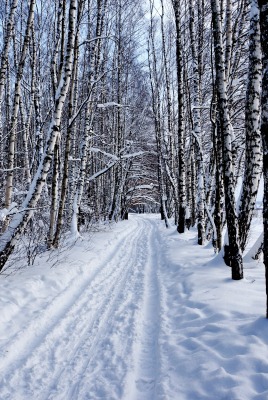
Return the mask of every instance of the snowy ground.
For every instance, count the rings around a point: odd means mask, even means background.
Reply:
[[[131,215],[129,221],[125,221],[97,233],[91,238],[86,237],[64,253],[47,261],[47,254],[38,259],[36,265],[11,276],[0,276],[0,399],[24,400],[76,400],[97,399],[150,400],[156,399],[171,400],[264,400],[268,399],[268,321],[264,318],[265,304],[264,269],[262,262],[249,261],[245,263],[245,279],[237,282],[230,280],[231,270],[223,264],[221,255],[215,257],[210,245],[201,247],[196,244],[196,232],[191,231],[179,236],[173,228],[166,231],[157,215]],[[261,221],[255,220],[255,231],[259,230]]]

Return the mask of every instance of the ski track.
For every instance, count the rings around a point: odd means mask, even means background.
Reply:
[[[158,343],[160,327],[160,306],[161,292],[158,281],[158,268],[161,261],[158,249],[160,242],[154,220],[138,218],[136,230],[127,231],[106,258],[89,277],[78,277],[61,293],[21,332],[6,345],[6,352],[1,364],[1,386],[6,388],[1,395],[1,400],[20,399],[51,400],[58,399],[67,400],[81,399],[85,400],[112,399],[150,400],[165,397],[158,378],[161,366],[160,356],[158,352]]]
[[[225,307],[214,309],[207,300],[208,296],[214,301],[215,295],[213,291],[209,294],[206,285],[196,296],[192,273],[196,268],[202,281],[204,272],[199,260],[206,261],[203,253],[205,249],[195,243],[195,232],[178,238],[172,232],[168,235],[156,217],[140,215],[134,216],[131,224],[104,245],[104,255],[100,254],[98,261],[84,266],[66,288],[40,308],[35,308],[31,319],[27,313],[21,330],[7,340],[0,350],[0,400],[125,400],[222,399],[267,399],[266,325],[254,317],[250,324],[244,322],[244,313],[237,311],[232,313]],[[243,334],[249,330],[249,340],[244,341]],[[188,256],[194,251],[195,260]],[[227,319],[232,321],[232,326],[226,324]],[[206,251],[208,262],[212,256]],[[248,358],[248,353],[255,356]],[[226,281],[225,274],[221,278]]]
[[[160,319],[161,311],[161,293],[159,285],[159,281],[158,272],[161,259],[159,251],[160,243],[157,231],[154,222],[146,220],[149,225],[148,238],[146,242],[146,250],[147,258],[145,263],[144,286],[142,302],[142,306],[139,313],[139,319],[140,323],[137,330],[137,340],[134,344],[133,354],[135,354],[134,365],[134,370],[129,373],[126,386],[126,392],[123,398],[130,400],[145,400],[165,398],[161,384],[159,380],[161,365],[159,350],[159,336],[161,323]]]
[[[67,347],[58,347],[59,343],[64,343],[64,335],[66,336],[65,340],[71,349],[77,345],[71,341],[71,335],[76,333],[79,337],[83,336],[82,323],[87,324],[87,315],[90,311],[90,306],[87,304],[95,292],[99,296],[96,300],[106,299],[101,288],[105,287],[108,291],[107,280],[110,286],[110,279],[114,278],[114,285],[121,271],[113,268],[119,258],[118,254],[123,254],[130,237],[133,232],[127,232],[124,238],[113,248],[111,253],[101,263],[94,273],[87,278],[78,276],[73,282],[50,303],[46,309],[41,311],[36,318],[31,321],[28,327],[18,333],[5,347],[5,353],[1,360],[1,368],[0,373],[1,379],[0,383],[4,382],[10,393],[12,392],[13,383],[17,378],[18,382],[26,382],[21,375],[23,374],[26,378],[28,390],[31,386],[31,380],[33,380],[33,385],[36,378],[34,368],[43,369],[39,367],[42,358],[39,359],[37,354],[42,354],[44,367],[46,365],[45,360],[54,368],[57,366],[55,358],[61,351],[65,354]],[[11,396],[6,397],[1,392],[1,399],[15,398]],[[42,380],[41,377],[37,384],[39,388]],[[45,376],[49,371],[42,371]],[[76,330],[72,333],[74,326]]]

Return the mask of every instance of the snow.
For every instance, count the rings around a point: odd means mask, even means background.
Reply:
[[[18,212],[17,205],[17,203],[13,202],[12,202],[7,210],[7,208],[0,209],[0,221],[5,221],[6,217],[9,215],[10,215],[14,214]]]
[[[105,108],[113,106],[120,107],[128,107],[128,105],[124,105],[114,102],[106,102],[108,103],[103,103],[97,104],[97,107],[100,108]]]
[[[224,265],[221,254],[215,256],[210,244],[203,246],[197,246],[197,233],[194,229],[178,236],[175,227],[166,230],[158,215],[130,215],[129,220],[111,225],[99,225],[98,231],[79,239],[74,243],[67,238],[63,250],[42,254],[34,265],[7,276],[0,275],[0,400],[40,399],[47,400],[101,399],[110,400],[204,400],[266,400],[268,396],[268,366],[267,361],[268,323],[265,317],[264,263],[245,257],[245,279],[232,282],[230,269]],[[254,220],[248,249],[256,240],[261,231],[261,223],[257,216]]]

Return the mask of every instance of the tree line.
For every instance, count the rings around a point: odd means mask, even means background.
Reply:
[[[59,248],[69,230],[76,237],[96,221],[117,221],[128,216],[129,210],[137,211],[142,207],[154,212],[159,210],[167,228],[173,216],[179,234],[196,224],[198,231],[198,245],[210,239],[216,253],[223,250],[225,263],[231,267],[233,280],[243,279],[243,254],[248,240],[261,175],[264,180],[263,233],[258,240],[256,253],[264,252],[264,264],[267,269],[267,77],[267,6],[265,1],[249,0],[150,0],[145,4],[139,0],[72,0],[40,1],[4,0],[1,5],[0,114],[1,233],[0,242],[0,270],[5,269],[21,238],[37,238],[41,249]],[[235,199],[235,189],[242,181],[239,199]],[[228,235],[222,237],[225,227]]]
[[[264,263],[267,270],[267,175],[266,171],[267,157],[267,119],[266,115],[267,91],[267,45],[266,41],[267,21],[267,3],[262,1],[200,0],[172,0],[169,12],[163,0],[158,23],[154,12],[155,2],[151,0],[151,25],[149,29],[148,54],[156,136],[159,158],[159,183],[162,218],[168,227],[168,215],[174,213],[178,232],[183,233],[187,227],[196,225],[198,232],[198,244],[202,245],[210,237],[216,253],[222,250],[225,263],[231,267],[232,279],[239,280],[243,278],[243,255],[249,238],[250,228],[255,209],[258,190],[262,174],[264,181],[263,220],[265,228],[255,245],[257,257],[262,250],[264,254]],[[241,184],[240,193],[238,199],[235,192]],[[161,44],[159,40],[159,30],[161,30]],[[227,232],[223,238],[224,228]],[[165,18],[166,11],[170,14]]]

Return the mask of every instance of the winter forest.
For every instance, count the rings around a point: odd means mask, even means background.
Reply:
[[[267,40],[267,13],[265,1],[247,0],[197,0],[149,1],[147,5],[138,0],[82,0],[32,1],[1,0],[0,139],[1,167],[1,216],[0,269],[7,268],[9,259],[24,236],[29,243],[27,251],[30,264],[34,255],[46,248],[59,248],[67,230],[77,235],[98,220],[117,221],[128,217],[128,211],[160,212],[167,228],[173,216],[179,234],[196,225],[198,230],[198,245],[210,239],[217,254],[224,246],[224,262],[232,267],[232,279],[243,279],[242,255],[246,245],[256,204],[256,197],[263,170],[263,155],[267,158],[267,116],[268,104],[266,88]],[[267,201],[265,196],[263,213],[265,229],[258,242],[256,257],[264,250],[265,264],[267,268]],[[241,188],[238,201],[234,194],[238,183]],[[264,168],[264,184],[267,188],[267,173]],[[228,231],[228,238],[222,236],[225,225]]]
[[[261,358],[267,350],[267,326],[258,317],[268,314],[268,159],[268,1],[257,0],[0,0],[0,301],[4,304],[0,319],[1,330],[0,363],[6,378],[0,378],[0,399],[119,399],[130,400],[266,399],[268,394],[267,365]],[[198,353],[196,369],[188,364],[189,351],[197,351],[198,345],[210,352],[206,359]],[[59,349],[66,349],[69,359],[68,367],[63,371]],[[66,254],[64,271],[57,267],[62,254]],[[213,314],[208,305],[212,298],[219,314]],[[253,276],[255,269],[262,277],[263,287]],[[178,376],[172,375],[180,361],[182,366]],[[256,295],[266,301],[261,311]],[[243,352],[250,354],[251,363],[242,358]],[[250,341],[236,340],[242,332]],[[214,332],[219,338],[216,344],[209,336]],[[245,372],[242,379],[239,375],[238,365]],[[124,345],[118,345],[118,331]],[[223,293],[226,309],[219,298]],[[207,381],[214,375],[213,387]],[[42,312],[33,311],[34,303]],[[92,360],[85,362],[84,353]],[[38,269],[41,264],[49,269]]]

